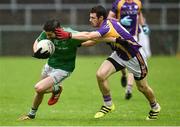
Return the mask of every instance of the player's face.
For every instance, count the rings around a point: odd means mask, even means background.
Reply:
[[[51,31],[49,32],[45,32],[48,39],[51,39],[56,37],[55,33]]]
[[[99,19],[96,14],[97,13],[90,13],[90,19],[89,20],[92,26],[95,27],[100,27],[100,23]]]

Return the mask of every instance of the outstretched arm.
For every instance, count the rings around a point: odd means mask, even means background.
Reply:
[[[82,46],[86,47],[93,46],[98,43],[105,42],[115,42],[116,40],[116,38],[111,37],[107,37],[105,38],[100,38],[92,40],[89,40],[81,43],[81,47]]]
[[[82,45],[87,46],[91,45],[90,46],[97,44],[95,43],[106,42],[115,42],[115,38],[113,37],[101,37],[101,34],[99,32],[95,31],[89,32],[85,32],[73,33],[67,32],[62,29],[56,29],[55,34],[56,32],[56,37],[59,39],[68,39],[73,38],[71,39],[83,40],[87,42]]]
[[[85,32],[73,33],[62,30],[64,29],[59,28],[57,29],[56,29],[55,33],[57,38],[60,39],[68,39],[72,38],[73,39],[83,40],[87,41],[85,40],[90,40],[94,39],[99,38],[101,37],[100,33],[96,31],[90,32]]]
[[[94,31],[92,32],[81,32],[73,34],[72,35],[73,40],[74,39],[83,40],[92,40],[98,38],[102,37],[101,36],[99,32]]]

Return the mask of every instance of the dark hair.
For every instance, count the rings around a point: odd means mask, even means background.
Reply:
[[[103,6],[99,5],[94,7],[93,7],[90,12],[91,13],[96,13],[97,17],[100,18],[98,17],[103,16],[105,20],[107,17],[107,12],[105,8]]]
[[[56,28],[60,27],[60,22],[58,20],[52,19],[47,21],[46,21],[43,27],[44,30],[46,31],[50,31],[54,32]]]

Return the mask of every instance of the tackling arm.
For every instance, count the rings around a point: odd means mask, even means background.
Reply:
[[[86,41],[82,43],[81,42],[81,46],[87,47],[92,46],[93,46],[98,42],[91,40],[87,40],[89,41]]]
[[[101,37],[100,33],[96,31],[90,32],[83,32],[73,33],[62,30],[64,29],[58,28],[55,30],[56,38],[61,39],[71,39],[69,38],[80,40],[86,40],[84,41],[89,40],[90,40],[94,39],[99,38]]]
[[[81,32],[74,34],[72,34],[72,38],[74,39],[83,40],[92,40],[98,38],[102,37],[101,36],[99,32],[94,31],[92,32]]]
[[[84,43],[84,46],[89,46],[90,44],[90,46],[94,45],[98,42],[115,42],[115,38],[111,37],[106,37],[106,38],[101,36],[101,35],[98,31],[88,32],[83,32],[73,33],[67,32],[61,29],[56,29],[55,33],[57,38],[60,39],[67,39],[71,38],[79,40],[83,40],[87,42]]]

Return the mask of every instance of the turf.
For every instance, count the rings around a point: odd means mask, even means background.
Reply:
[[[77,56],[76,69],[68,79],[63,82],[64,89],[59,102],[53,106],[48,106],[47,101],[50,95],[46,95],[37,113],[36,119],[28,121],[17,121],[18,117],[28,112],[31,106],[34,93],[34,86],[39,79],[42,66],[46,61],[42,60],[39,60],[27,57],[0,57],[0,126],[63,126],[67,125],[72,126],[140,126],[180,126],[180,91],[179,87],[180,83],[180,59],[175,57],[164,57],[166,56],[153,57],[149,59],[149,73],[148,78],[149,84],[153,89],[162,108],[158,121],[146,121],[145,118],[149,111],[149,107],[148,103],[142,94],[137,91],[136,87],[133,88],[133,95],[132,99],[128,101],[124,99],[124,88],[121,87],[120,80],[121,73],[114,74],[109,80],[113,99],[116,106],[116,110],[105,117],[101,119],[94,119],[93,117],[95,113],[99,109],[102,104],[102,98],[98,88],[95,75],[97,70],[101,63],[106,57],[89,57]]]

